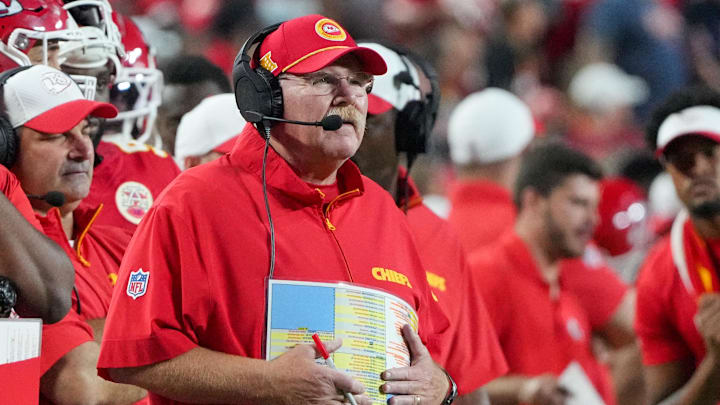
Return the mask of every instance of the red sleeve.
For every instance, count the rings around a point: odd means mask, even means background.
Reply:
[[[504,272],[496,272],[498,268],[507,268],[498,257],[496,249],[502,249],[497,243],[487,247],[479,249],[469,256],[470,279],[477,296],[482,298],[484,308],[497,336],[498,341],[502,342],[504,335],[510,324],[510,318],[512,314],[512,307],[506,303],[512,298],[513,289],[508,287],[508,280],[503,280]]]
[[[589,266],[580,259],[572,259],[561,262],[561,281],[564,289],[574,294],[586,312],[591,326],[595,330],[602,329],[614,314],[628,290],[627,285],[617,276],[613,270],[605,265],[594,267]]]
[[[503,375],[509,370],[493,326],[491,322],[481,294],[466,276],[462,284],[466,287],[463,293],[463,306],[458,319],[454,319],[450,330],[447,334],[443,343],[444,353],[440,361],[457,383],[460,395],[468,394],[492,380]],[[469,276],[469,270],[464,273]]]
[[[98,365],[102,376],[107,377],[102,369],[141,366],[169,359],[184,353],[198,345],[198,339],[194,330],[204,329],[212,306],[210,298],[212,294],[208,286],[208,277],[201,261],[193,233],[182,220],[170,214],[165,206],[156,205],[146,215],[129,245],[121,266],[106,322]],[[141,270],[148,273],[145,286],[136,287],[134,299],[128,291],[128,284],[132,271],[137,273]]]
[[[0,165],[0,188],[7,198],[26,219],[29,222],[37,229],[42,232],[42,228],[36,218],[29,201],[27,198],[16,177],[9,171],[4,166]]]
[[[61,358],[67,353],[82,344],[93,340],[93,332],[89,325],[80,318],[74,310],[71,310],[61,321],[50,325],[43,325],[42,333],[41,352],[41,376],[45,373]]]
[[[640,341],[643,363],[650,365],[662,364],[694,356],[692,352],[683,339],[672,325],[667,315],[673,311],[667,307],[669,302],[666,292],[670,288],[684,288],[680,286],[675,286],[672,280],[675,270],[668,252],[659,245],[650,255],[642,267],[636,284],[637,294],[635,329]]]

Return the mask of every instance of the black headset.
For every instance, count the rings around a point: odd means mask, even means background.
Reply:
[[[17,67],[0,73],[0,163],[9,169],[13,166],[16,160],[19,146],[18,144],[19,140],[16,132],[8,118],[4,102],[4,87],[7,81],[14,75],[22,71],[29,69],[33,65]]]
[[[277,23],[262,29],[251,36],[245,43],[235,59],[232,73],[234,86],[236,104],[241,114],[246,121],[256,123],[258,122],[258,115],[246,113],[250,111],[275,118],[282,118],[283,112],[283,98],[279,80],[270,71],[259,65],[254,69],[251,65],[252,61],[259,52],[260,45],[267,36],[276,30],[283,23]],[[257,44],[256,49],[250,54],[250,49]]]
[[[395,130],[396,150],[400,152],[404,152],[411,156],[426,152],[427,142],[430,137],[437,117],[440,100],[439,82],[437,73],[430,63],[411,51],[397,46],[384,43],[379,43],[399,54],[406,70],[398,73],[393,78],[396,87],[406,84],[420,90],[420,82],[415,84],[408,61],[420,68],[431,84],[431,91],[420,100],[409,101],[398,114],[396,120]]]

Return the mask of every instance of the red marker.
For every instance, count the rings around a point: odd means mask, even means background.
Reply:
[[[325,361],[327,365],[333,369],[337,369],[336,368],[333,361],[317,333],[312,335],[312,337],[318,350]],[[352,394],[348,392],[344,392],[344,395],[351,405],[357,405],[357,404]]]

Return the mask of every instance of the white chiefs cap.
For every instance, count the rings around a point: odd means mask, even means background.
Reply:
[[[656,155],[661,155],[669,144],[673,141],[683,136],[692,135],[696,135],[705,137],[720,143],[720,109],[713,106],[701,105],[687,108],[676,113],[669,115],[662,123],[658,131],[656,147]]]
[[[488,88],[479,92],[473,93],[460,102],[451,113],[448,126],[448,141],[452,160],[456,164],[462,165],[474,162],[484,164],[505,160],[520,154],[533,139],[535,132],[535,126],[533,118],[528,106],[513,94],[505,90],[497,88]]]
[[[106,118],[111,118],[117,116],[117,110],[112,104],[85,99],[78,85],[66,74],[47,65],[35,65],[10,76],[3,87],[3,94],[5,111],[13,128],[24,126],[40,132],[54,134],[67,132],[88,116],[91,115]]]
[[[372,92],[368,95],[368,114],[381,114],[386,112],[393,108],[401,111],[409,102],[419,100],[422,98],[421,90],[416,86],[419,82],[419,74],[413,62],[394,51],[386,47],[376,43],[364,43],[360,42],[358,46],[369,48],[377,52],[385,61],[387,68],[387,72],[383,75],[375,76]],[[407,82],[411,80],[413,84]]]
[[[235,140],[247,122],[241,116],[236,104],[234,93],[225,93],[207,97],[190,111],[183,116],[178,127],[175,144],[175,159],[180,168],[184,170],[184,162],[186,157],[204,155],[212,151],[226,153],[231,150]]]

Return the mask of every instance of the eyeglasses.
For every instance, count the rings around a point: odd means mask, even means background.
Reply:
[[[316,72],[314,73],[299,75],[284,75],[279,77],[279,79],[295,79],[300,80],[307,84],[311,87],[313,94],[318,95],[327,95],[333,93],[340,85],[343,79],[347,81],[349,86],[350,91],[354,96],[370,93],[374,82],[374,75],[364,72],[352,72],[347,75],[340,75],[324,72]]]

